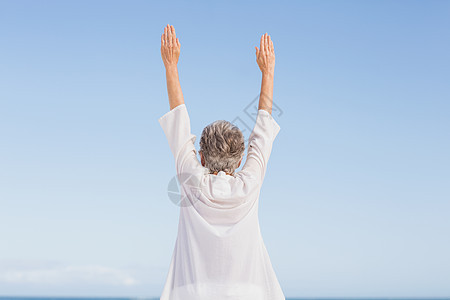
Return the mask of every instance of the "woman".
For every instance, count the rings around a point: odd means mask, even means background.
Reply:
[[[197,157],[194,145],[196,137],[190,130],[190,121],[178,78],[177,64],[180,52],[180,43],[175,33],[174,27],[167,25],[161,37],[161,54],[165,67],[170,110],[159,119],[174,157],[184,203],[180,207],[180,213],[177,238],[161,300],[244,300],[280,300],[285,298],[272,266],[260,232],[258,217],[258,200],[273,142],[281,128],[271,116],[275,59],[273,43],[267,33],[261,37],[260,50],[256,47],[256,59],[262,74],[262,82],[256,124],[249,138],[247,159],[241,171],[235,172],[241,163],[245,148],[242,132],[235,126],[226,121],[217,121],[209,125],[203,130],[200,142],[200,162]]]

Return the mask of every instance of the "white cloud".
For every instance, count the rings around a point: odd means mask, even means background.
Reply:
[[[13,262],[9,261],[0,263],[0,283],[16,283],[21,284],[25,283],[40,284],[48,284],[57,285],[71,283],[101,284],[125,286],[131,286],[139,284],[139,281],[137,280],[125,270],[97,265],[68,265],[52,262],[44,262],[36,263],[30,262],[26,263],[19,261]]]

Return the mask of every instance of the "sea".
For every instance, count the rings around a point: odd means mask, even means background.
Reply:
[[[0,300],[159,300],[159,298],[140,298],[132,297],[128,298],[120,297],[116,298],[112,297],[38,297],[40,296],[32,297],[28,296],[24,297],[18,296],[0,296]],[[450,297],[446,298],[437,298],[433,297],[427,298],[419,297],[421,298],[402,298],[398,297],[388,298],[369,298],[371,297],[363,298],[352,297],[344,298],[328,298],[286,298],[286,300],[450,300]]]

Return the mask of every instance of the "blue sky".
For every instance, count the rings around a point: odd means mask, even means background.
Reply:
[[[197,146],[203,127],[218,119],[234,120],[237,116],[253,127],[244,110],[259,93],[261,76],[255,60],[255,50],[261,35],[268,31],[274,43],[276,55],[274,101],[282,111],[274,116],[281,128],[273,149],[260,199],[260,227],[275,270],[287,297],[395,297],[450,296],[450,58],[450,1],[254,1],[250,2],[108,1],[0,1],[0,293],[4,295],[131,296],[159,296],[166,277],[176,237],[179,208],[169,200],[166,187],[175,174],[174,161],[158,119],[169,110],[163,64],[160,57],[160,36],[166,23],[174,25],[181,44],[179,75]]]

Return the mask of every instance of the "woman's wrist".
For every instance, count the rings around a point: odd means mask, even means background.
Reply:
[[[262,71],[262,76],[265,77],[272,77],[272,79],[274,75],[274,71],[272,70],[268,71]]]
[[[171,64],[169,65],[170,64],[166,65],[165,66],[166,71],[175,71],[179,70],[177,68],[177,64]]]

